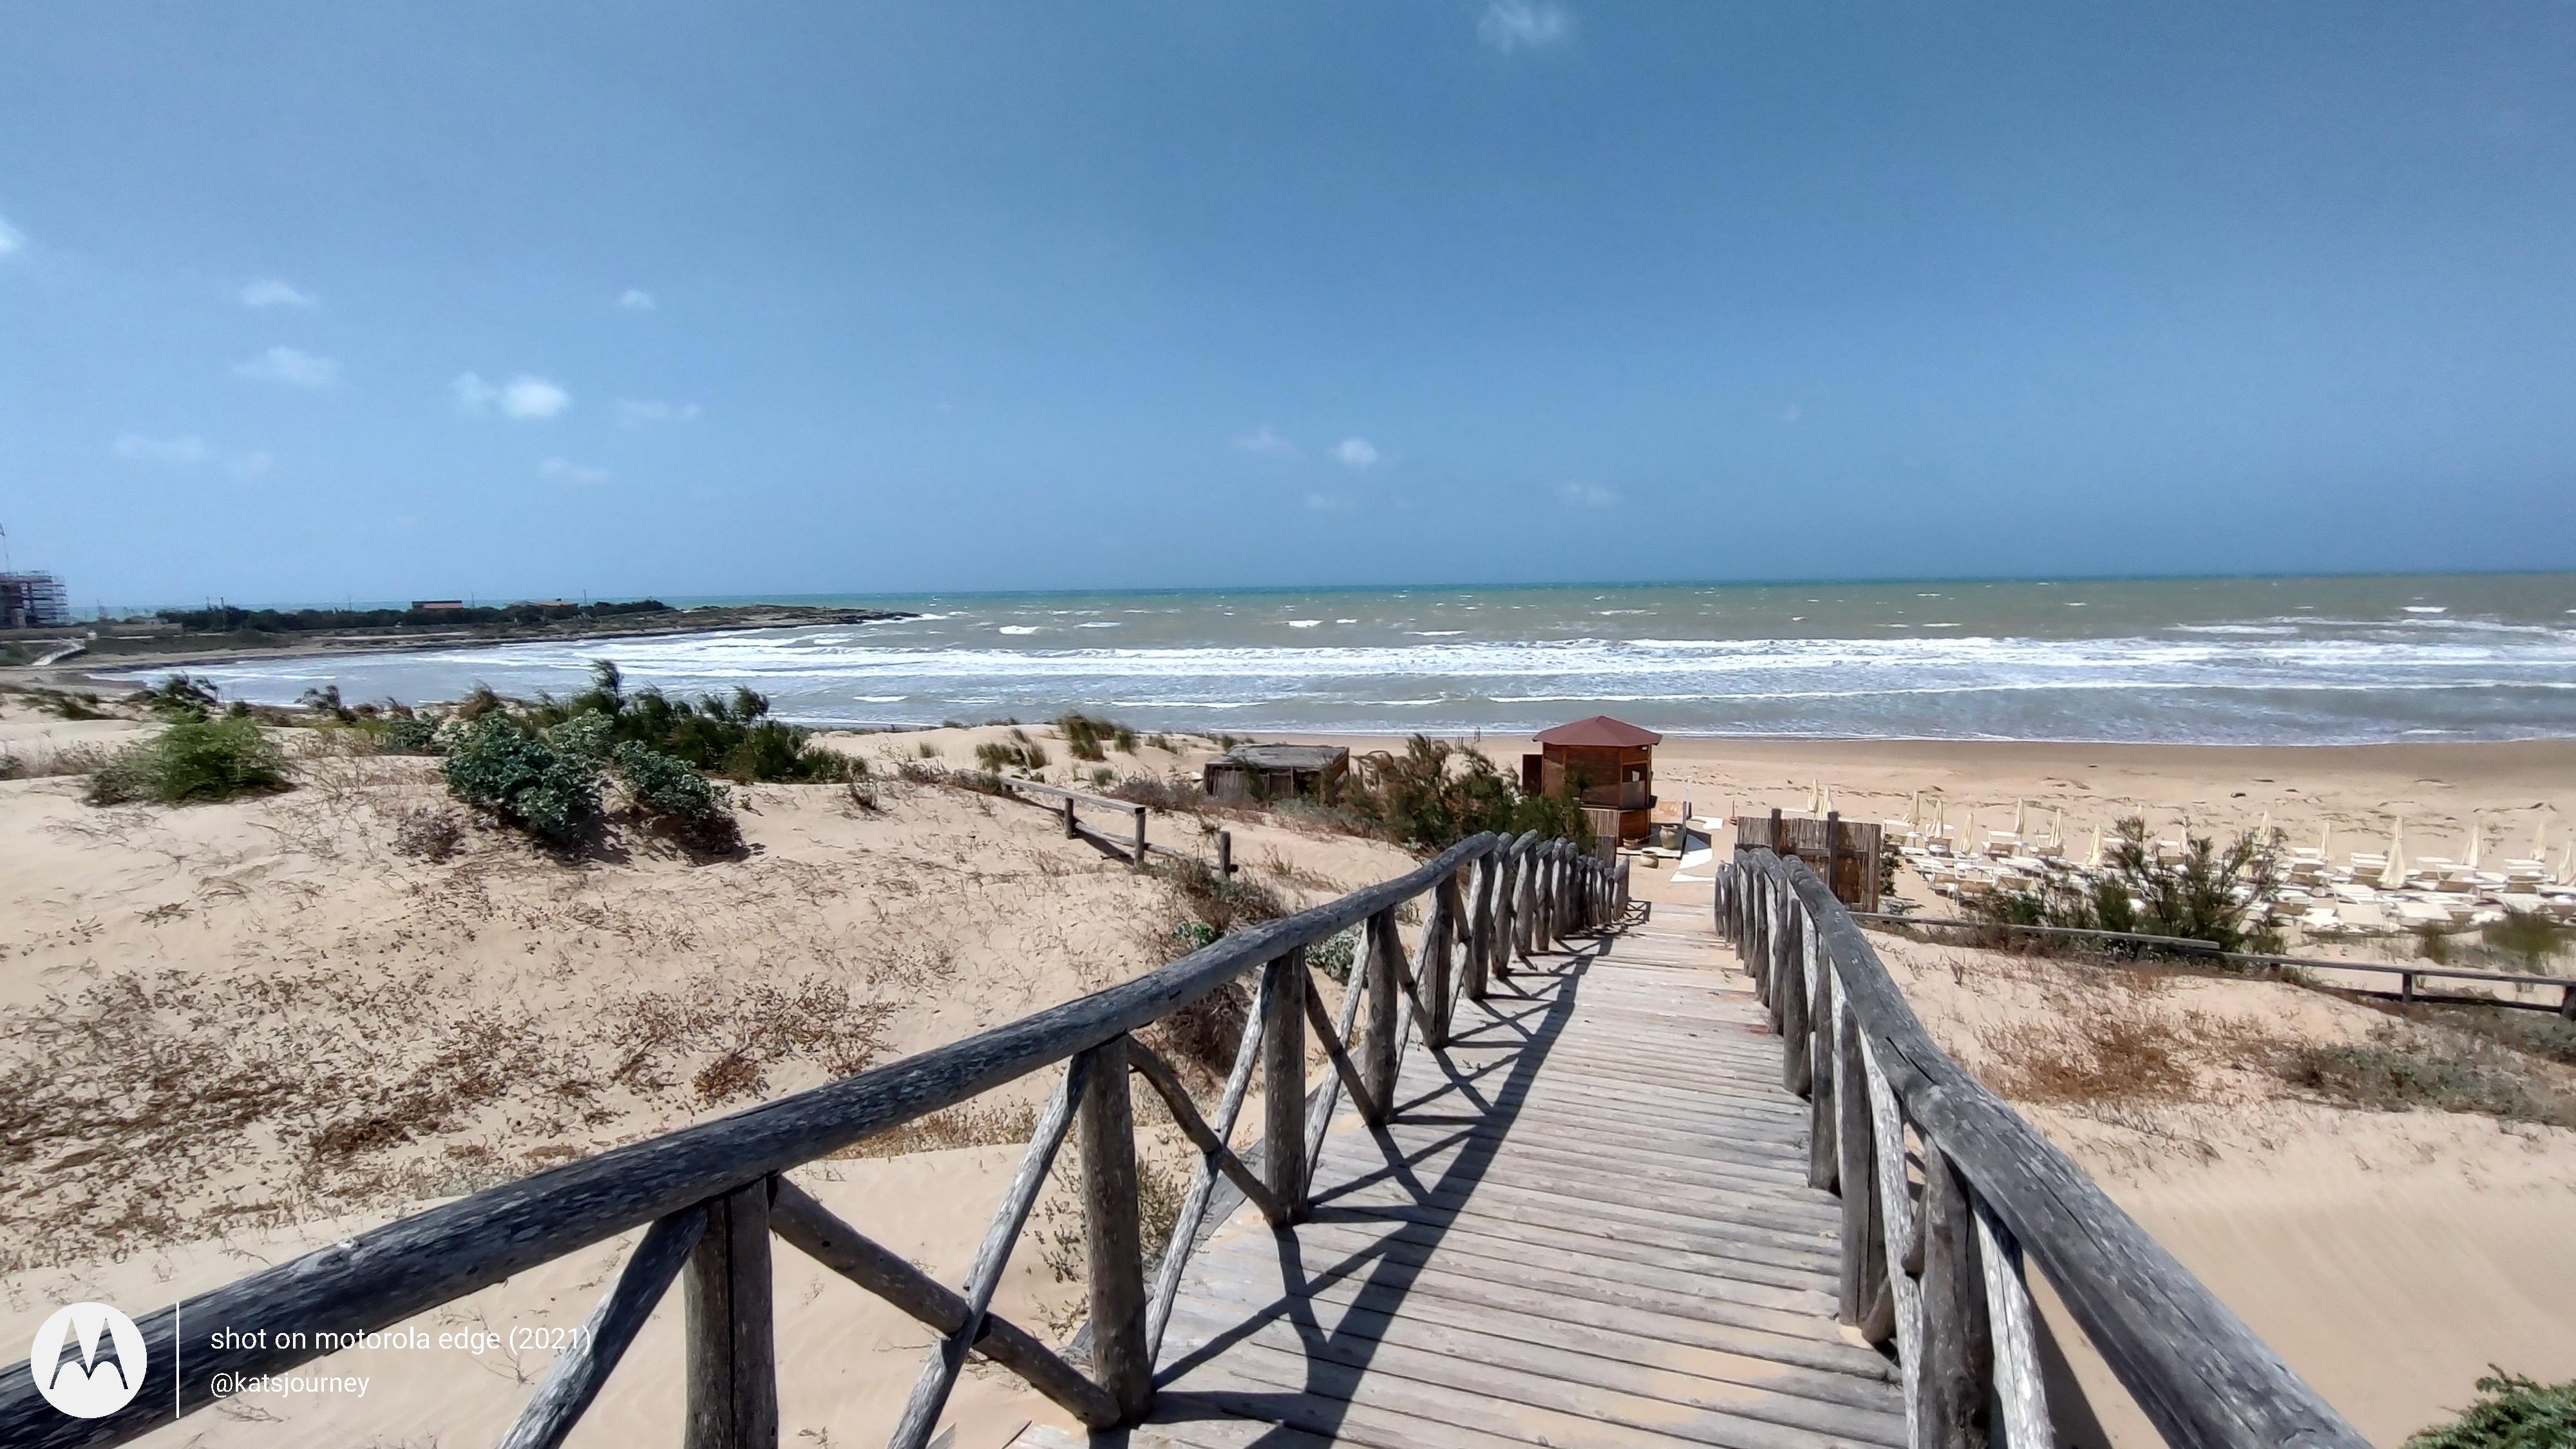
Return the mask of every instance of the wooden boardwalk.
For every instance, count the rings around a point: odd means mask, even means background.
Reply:
[[[1243,1208],[1192,1257],[1158,1364],[1159,1399],[1147,1426],[1099,1441],[1200,1446],[1362,1444],[1377,1446],[1712,1445],[1748,1449],[1834,1444],[1905,1445],[1907,1427],[1893,1363],[1834,1322],[1841,1214],[1832,1195],[1807,1186],[1808,1105],[1781,1088],[1781,1044],[1718,937],[1694,918],[1688,927],[1646,923],[1517,970],[1482,1003],[1461,1001],[1452,1045],[1439,1054],[1412,1047],[1391,1126],[1372,1130],[1346,1109],[1325,1141],[1307,1222],[1278,1233]],[[1060,1446],[1080,1439],[1037,1429],[1020,1442]]]

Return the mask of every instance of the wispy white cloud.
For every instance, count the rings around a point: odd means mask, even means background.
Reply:
[[[1562,7],[1542,0],[1490,0],[1478,22],[1479,40],[1506,55],[1522,50],[1536,50],[1554,46],[1570,38],[1574,28],[1573,16]]]
[[[1596,508],[1615,507],[1620,501],[1620,495],[1614,490],[1597,482],[1571,481],[1561,485],[1558,490],[1560,499],[1569,506]]]
[[[628,288],[621,293],[617,299],[617,305],[628,310],[643,311],[655,310],[658,304],[652,294],[640,288]]]
[[[283,280],[271,278],[252,281],[240,289],[237,297],[244,307],[258,309],[279,306],[309,309],[318,305],[318,298],[297,288]]]
[[[1297,456],[1299,450],[1292,442],[1275,432],[1267,423],[1248,433],[1238,435],[1231,440],[1232,446],[1239,450],[1257,454],[1290,457]]]
[[[5,257],[18,251],[24,246],[24,236],[8,224],[5,218],[0,218],[0,257]]]
[[[701,414],[701,407],[693,402],[628,399],[620,398],[614,403],[619,425],[632,428],[667,423],[696,421]]]
[[[189,434],[158,437],[130,433],[118,436],[111,444],[110,451],[120,461],[173,468],[192,468],[216,461],[237,478],[253,479],[266,475],[275,466],[275,455],[261,448],[227,456],[200,436]]]
[[[339,382],[339,365],[335,360],[314,355],[287,346],[273,346],[258,356],[235,365],[232,372],[241,377],[312,389],[332,387]]]
[[[1364,469],[1375,465],[1380,459],[1379,450],[1365,439],[1351,436],[1333,447],[1332,455],[1335,460],[1349,467]]]
[[[178,435],[166,438],[156,438],[130,433],[117,437],[111,446],[114,456],[123,461],[178,467],[193,467],[208,461],[214,454],[212,447],[203,439],[194,435]]]
[[[476,373],[468,372],[451,381],[450,390],[460,410],[471,415],[488,415],[496,410],[507,417],[524,420],[551,418],[566,409],[573,401],[567,390],[547,379],[530,374],[520,374],[501,384],[490,383]]]
[[[568,485],[581,486],[599,485],[610,481],[612,474],[605,468],[578,464],[560,457],[549,457],[538,465],[538,475],[547,480]]]
[[[1310,492],[1304,496],[1305,507],[1315,511],[1344,511],[1352,506],[1350,498],[1342,495]]]

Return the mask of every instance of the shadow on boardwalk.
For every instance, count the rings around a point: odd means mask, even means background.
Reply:
[[[1370,1332],[1398,1316],[1424,1265],[1471,1199],[1571,1014],[1580,979],[1602,947],[1595,942],[1570,955],[1524,965],[1492,985],[1485,1002],[1461,1000],[1450,1046],[1445,1052],[1414,1048],[1399,1079],[1395,1117],[1404,1128],[1451,1128],[1431,1143],[1400,1142],[1391,1127],[1360,1124],[1354,1113],[1334,1139],[1364,1140],[1382,1161],[1374,1170],[1318,1177],[1307,1224],[1271,1233],[1285,1291],[1249,1318],[1160,1365],[1156,1421],[1169,1426],[1195,1418],[1297,1422],[1300,1427],[1248,1443],[1302,1443],[1339,1427],[1331,1407],[1345,1410],[1381,1339]],[[1270,1393],[1198,1392],[1169,1385],[1282,1320],[1294,1325],[1310,1367],[1307,1384]],[[1312,1229],[1339,1224],[1373,1224],[1383,1229],[1372,1245],[1312,1266],[1300,1237],[1321,1237]],[[1316,1296],[1345,1284],[1353,1285],[1336,1327],[1324,1326],[1313,1309]],[[1354,1201],[1382,1183],[1402,1188],[1401,1205],[1359,1205]],[[1505,1049],[1490,1062],[1463,1067],[1480,1049]],[[1454,1147],[1427,1181],[1421,1167]],[[1436,1067],[1440,1080],[1425,1085],[1416,1074]]]
[[[1307,1222],[1281,1232],[1239,1211],[1192,1257],[1157,1372],[1159,1398],[1146,1426],[1091,1442],[1231,1449],[1244,1445],[1602,1449],[1795,1449],[1831,1445],[1905,1445],[1905,1418],[1887,1358],[1846,1338],[1835,1322],[1841,1216],[1835,1199],[1806,1182],[1808,1106],[1781,1088],[1780,1042],[1708,931],[1638,922],[1500,979],[1485,1003],[1460,1003],[1457,1033],[1445,1050],[1408,1053],[1392,1122],[1371,1129],[1346,1112],[1325,1139]],[[1038,1433],[1030,1444],[1074,1442]]]

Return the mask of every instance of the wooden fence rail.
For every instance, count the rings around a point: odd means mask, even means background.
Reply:
[[[1444,1042],[1458,996],[1482,999],[1491,978],[1569,935],[1604,923],[1624,902],[1626,879],[1565,842],[1540,839],[1472,836],[1409,872],[1278,921],[1241,930],[1150,974],[872,1071],[522,1179],[394,1222],[211,1291],[141,1321],[149,1365],[145,1393],[107,1418],[73,1419],[44,1402],[23,1359],[0,1373],[0,1444],[52,1449],[119,1444],[211,1403],[215,1377],[285,1373],[348,1336],[379,1330],[637,1227],[647,1228],[573,1345],[553,1361],[504,1446],[554,1449],[595,1399],[674,1280],[685,1293],[685,1444],[691,1449],[775,1449],[778,1433],[770,1242],[780,1238],[938,1333],[890,1443],[924,1449],[970,1353],[1004,1366],[1088,1426],[1133,1423],[1153,1405],[1152,1367],[1182,1271],[1222,1175],[1277,1224],[1305,1217],[1308,1182],[1341,1089],[1374,1121],[1390,1111],[1407,1033]],[[960,1291],[935,1281],[834,1214],[781,1174],[859,1141],[1050,1068],[1061,1073]],[[991,1310],[992,1297],[1054,1159],[1069,1141],[1080,1161],[1089,1295],[1089,1372]],[[1203,1115],[1175,1072],[1134,1033],[1257,971],[1250,1022],[1212,1117]],[[1144,1077],[1200,1152],[1190,1187],[1149,1286],[1138,1202],[1130,1076]],[[1365,926],[1366,948],[1335,1021],[1310,989],[1308,949],[1352,926]],[[1231,1143],[1257,1065],[1265,1099],[1257,1170]],[[1397,930],[1398,908],[1430,896],[1416,951],[1408,961]],[[1308,1029],[1315,1031],[1335,1074],[1311,1095],[1305,1082]],[[180,1323],[190,1334],[185,1355],[172,1354]]]
[[[2140,946],[2276,970],[2330,970],[2398,976],[2401,984],[2395,998],[2404,1003],[2426,1002],[2552,1009],[2548,1003],[2487,996],[2423,997],[2417,987],[2422,980],[2464,980],[2561,992],[2556,1012],[2576,1021],[2576,979],[2533,973],[2513,973],[2425,964],[2377,962],[2227,951],[2211,942],[2191,938],[2087,928],[1982,921],[1969,918],[1931,918],[1906,914],[1852,911],[1854,920],[1902,927],[2011,932]]]
[[[1811,1099],[1811,1183],[1840,1195],[1843,1217],[1840,1315],[1875,1343],[1896,1342],[1913,1449],[2053,1449],[2023,1260],[2035,1263],[2113,1372],[2174,1449],[2362,1449],[2367,1442],[2195,1278],[2105,1195],[2067,1156],[1951,1061],[1926,1033],[1851,916],[1805,863],[1758,848],[1740,851],[1716,873],[1717,928],[1735,944],[1784,1041],[1785,1085]]]

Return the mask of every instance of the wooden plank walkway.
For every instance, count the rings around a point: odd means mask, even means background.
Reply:
[[[1147,1427],[1093,1440],[1147,1446],[1565,1446],[1721,1446],[1732,1449],[1905,1444],[1905,1418],[1892,1364],[1835,1323],[1840,1209],[1806,1181],[1808,1107],[1781,1087],[1781,1048],[1731,955],[1695,917],[1688,926],[1647,923],[1518,970],[1483,1004],[1461,1001],[1453,1045],[1439,1054],[1414,1045],[1404,1066],[1395,1122],[1372,1130],[1346,1109],[1325,1141],[1309,1222],[1276,1234],[1246,1207],[1194,1255],[1159,1359],[1159,1401]],[[1026,1446],[1081,1442],[1040,1428],[1021,1437]]]

